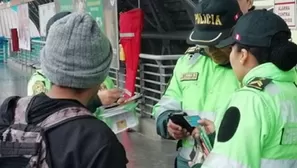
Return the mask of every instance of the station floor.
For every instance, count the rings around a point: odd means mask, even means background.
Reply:
[[[119,139],[125,147],[127,155],[129,161],[128,168],[173,168],[174,158],[176,154],[175,149],[175,143],[171,141],[161,140],[155,140],[135,132],[125,132],[118,135]],[[1,90],[0,95],[0,103],[7,97],[12,95],[16,95],[25,96],[26,94],[27,83],[29,78],[29,75],[23,72],[9,67],[5,64],[0,64],[0,86]]]

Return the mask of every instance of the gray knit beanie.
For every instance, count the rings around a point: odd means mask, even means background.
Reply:
[[[112,53],[111,46],[109,41],[99,28],[96,22],[89,14],[83,13],[72,13],[65,17],[56,21],[51,27],[44,47],[41,51],[41,55],[40,60],[41,64],[41,68],[46,77],[48,77],[51,82],[57,85],[74,88],[90,88],[103,82],[107,76],[112,58]]]

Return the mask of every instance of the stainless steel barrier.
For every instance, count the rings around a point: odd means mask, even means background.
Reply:
[[[5,38],[1,38],[0,41],[0,47],[1,45],[0,50],[0,62],[6,62],[7,57],[8,53],[8,42]]]
[[[146,54],[140,53],[140,62],[137,75],[136,82],[136,92],[142,94],[143,96],[142,100],[138,109],[141,114],[147,116],[152,117],[151,113],[154,105],[157,103],[166,89],[168,83],[172,75],[172,72],[175,66],[177,59],[182,55],[156,55]],[[110,70],[110,75],[113,79],[117,85],[123,87],[124,83],[125,75],[120,71],[113,69]]]

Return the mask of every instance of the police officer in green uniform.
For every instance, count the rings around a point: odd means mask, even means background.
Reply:
[[[90,111],[95,111],[97,107],[101,106],[102,105],[108,105],[116,102],[120,103],[125,101],[122,97],[121,99],[122,91],[114,87],[114,84],[111,78],[107,76],[107,77],[103,83],[97,85],[100,85],[100,89],[98,92],[98,96],[94,100],[90,102],[89,107]],[[45,77],[41,70],[36,70],[36,71],[31,77],[31,78],[28,83],[27,94],[29,96],[36,95],[40,93],[45,92],[45,93],[49,90],[50,90],[52,84],[51,83],[48,78]]]
[[[224,114],[222,121],[218,128],[216,140],[213,149],[202,166],[204,168],[293,168],[297,167],[297,95],[296,74],[294,68],[297,62],[297,45],[289,41],[291,37],[291,33],[285,21],[277,15],[271,12],[264,10],[256,10],[248,13],[240,18],[234,29],[232,36],[224,42],[227,45],[233,44],[232,51],[230,55],[230,62],[235,73],[238,79],[242,83],[243,87],[237,91],[232,97],[228,108]],[[209,121],[207,126],[210,129]]]
[[[38,69],[31,77],[28,83],[27,88],[27,95],[29,96],[36,95],[43,92],[47,92],[51,87],[51,83],[44,75],[40,69]],[[66,11],[64,12],[60,12],[51,17],[47,23],[46,28],[46,37],[52,24],[56,21],[70,14],[72,12]]]
[[[174,139],[179,140],[178,147],[178,154],[175,167],[180,168],[189,168],[188,162],[194,159],[195,153],[195,141],[189,133],[178,125],[169,120],[169,115],[176,112],[184,112],[191,116],[198,115],[202,118],[206,118],[212,120],[219,119],[220,114],[226,110],[229,98],[240,86],[229,63],[229,55],[231,51],[230,47],[219,49],[216,47],[221,41],[230,36],[232,28],[236,23],[238,18],[242,15],[237,0],[200,0],[196,7],[195,16],[195,28],[189,37],[188,42],[197,45],[201,47],[193,47],[188,49],[184,55],[178,61],[175,67],[171,81],[166,91],[159,102],[154,106],[153,114],[156,120],[157,132],[161,137],[168,139]],[[203,160],[201,157],[200,165]]]
[[[102,105],[108,105],[113,103],[117,101],[119,103],[125,102],[123,98],[121,98],[122,92],[121,90],[114,88],[114,84],[111,79],[110,77],[107,77],[103,83],[98,85],[106,89],[100,89],[98,92],[98,97],[95,97],[93,101],[90,102],[89,106],[89,110],[91,111],[95,111],[97,107],[101,106]],[[41,70],[36,70],[36,71],[31,77],[31,78],[28,83],[27,93],[29,96],[38,94],[43,92],[47,92],[51,87],[51,83],[48,78],[45,77]],[[67,12],[60,12],[55,15],[51,18],[49,20],[46,26],[46,34],[48,34],[48,32],[51,26],[55,21],[64,17],[70,14],[72,12],[65,11]]]

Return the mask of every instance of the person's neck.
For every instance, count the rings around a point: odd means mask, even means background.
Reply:
[[[211,54],[209,54],[207,50],[201,50],[201,52],[200,50],[201,54],[209,57],[213,60],[212,61],[221,66],[228,67],[228,68],[231,67],[230,62],[229,64],[229,60],[228,58],[224,58],[223,54],[221,57],[222,59],[219,60],[219,61],[214,58]]]
[[[82,94],[78,94],[78,93],[74,91],[69,88],[63,88],[56,86],[52,86],[51,90],[46,94],[49,97],[53,99],[71,99],[79,101],[82,104],[86,106],[88,103],[89,99],[86,99]]]

